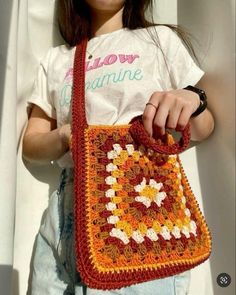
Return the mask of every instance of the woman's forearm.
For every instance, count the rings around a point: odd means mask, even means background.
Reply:
[[[66,123],[66,125],[48,132],[29,132],[24,135],[23,142],[23,157],[27,160],[31,162],[44,163],[48,163],[53,160],[57,160],[67,152],[69,148],[69,139],[71,132],[70,125]],[[196,117],[190,118],[191,138],[192,141],[202,141],[210,135],[214,128],[214,120],[212,115],[209,110],[206,109],[205,111]]]
[[[211,113],[207,108],[206,110],[197,116],[196,117],[190,118],[190,124],[191,136],[191,140],[196,141],[201,141],[208,137],[212,132],[214,128],[214,121],[213,117]]]
[[[61,127],[53,130],[46,133],[34,133],[25,135],[23,141],[23,157],[27,160],[31,162],[44,163],[48,163],[53,160],[56,160],[66,153],[69,149],[68,138],[64,133],[64,131]]]

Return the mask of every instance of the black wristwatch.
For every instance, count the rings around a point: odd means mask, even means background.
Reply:
[[[197,116],[205,110],[207,106],[207,97],[205,91],[190,85],[184,88],[184,89],[192,91],[198,94],[200,99],[200,104],[196,111],[191,115],[191,117],[195,117]]]

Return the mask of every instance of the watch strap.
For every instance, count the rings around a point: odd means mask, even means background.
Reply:
[[[205,110],[207,106],[207,99],[205,91],[203,90],[190,85],[188,86],[183,89],[188,90],[189,90],[194,92],[198,94],[200,99],[200,103],[199,106],[194,113],[192,113],[191,117],[195,117],[197,116]]]

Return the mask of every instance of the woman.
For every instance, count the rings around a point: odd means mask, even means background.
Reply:
[[[133,117],[142,114],[144,126],[151,137],[154,134],[164,135],[166,128],[181,130],[190,122],[192,140],[201,141],[207,138],[213,130],[214,123],[212,115],[208,109],[203,110],[199,95],[192,90],[182,89],[189,85],[196,85],[203,75],[203,71],[197,67],[178,35],[166,26],[155,25],[145,20],[144,14],[151,1],[107,0],[64,1],[60,0],[58,4],[59,24],[61,33],[67,44],[49,50],[40,67],[33,94],[29,101],[32,110],[24,136],[23,147],[23,155],[27,160],[37,162],[45,162],[56,160],[63,169],[59,188],[50,198],[50,202],[37,238],[36,251],[33,262],[34,268],[32,284],[32,294],[98,294],[143,294],[180,295],[187,294],[190,276],[189,271],[168,278],[151,281],[112,291],[102,291],[89,288],[82,283],[75,269],[73,242],[73,164],[69,150],[69,141],[71,133],[71,95],[75,46],[85,37],[89,39],[86,58],[86,116],[89,124],[117,124],[128,123]]]

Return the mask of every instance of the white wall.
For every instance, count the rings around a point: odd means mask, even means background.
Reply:
[[[195,47],[202,62],[202,66],[206,73],[204,88],[207,92],[210,107],[214,114],[216,122],[215,132],[211,138],[196,149],[200,184],[203,197],[203,203],[205,214],[213,236],[213,250],[210,261],[212,281],[212,286],[206,284],[206,290],[204,295],[235,295],[235,120],[235,10],[235,0],[200,0],[196,1],[182,0],[178,0],[178,23],[188,28],[199,39],[199,45],[195,43]],[[225,288],[219,287],[216,282],[217,275],[225,272],[231,275],[232,281],[231,285]],[[191,295],[203,295],[197,291],[205,278],[199,275],[191,289]]]
[[[154,17],[157,23],[162,23],[177,24],[177,0],[155,0],[154,3]]]

